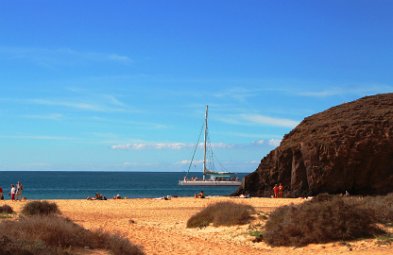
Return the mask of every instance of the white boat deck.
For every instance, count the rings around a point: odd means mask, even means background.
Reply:
[[[238,180],[230,181],[231,180],[226,181],[208,180],[180,180],[179,183],[179,185],[184,186],[239,186],[243,183],[242,182]]]

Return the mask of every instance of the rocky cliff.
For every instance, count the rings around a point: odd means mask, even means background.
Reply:
[[[293,197],[318,194],[323,192],[334,193],[343,193],[347,191],[351,194],[385,194],[393,191],[393,93],[366,97],[331,108],[325,111],[306,118],[294,129],[284,137],[279,147],[269,153],[261,162],[256,171],[246,177],[243,185],[236,193],[248,193],[254,196],[271,196],[274,183],[282,183],[285,188],[285,195]]]

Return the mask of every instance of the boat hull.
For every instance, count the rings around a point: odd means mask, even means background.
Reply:
[[[184,186],[239,186],[243,183],[240,181],[222,181],[208,180],[202,181],[204,180],[191,180],[183,181],[185,180],[180,180],[179,183],[179,185]]]

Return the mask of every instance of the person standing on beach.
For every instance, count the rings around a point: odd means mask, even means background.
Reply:
[[[16,191],[16,200],[22,200],[23,186],[23,184],[19,181],[17,182]]]
[[[3,190],[1,186],[0,187],[0,200],[4,200]]]
[[[274,198],[278,198],[278,196],[279,188],[277,184],[276,183],[273,189],[274,197]]]
[[[284,188],[282,184],[280,183],[278,187],[278,197],[283,198],[283,192]]]
[[[11,200],[14,201],[15,201],[15,197],[16,189],[14,184],[11,184],[11,188],[10,192]]]

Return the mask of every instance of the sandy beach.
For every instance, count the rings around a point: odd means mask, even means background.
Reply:
[[[146,254],[264,254],[286,255],[291,254],[360,254],[376,254],[387,255],[392,253],[392,245],[378,245],[376,239],[359,240],[343,243],[314,244],[299,248],[289,247],[272,248],[263,242],[253,243],[254,238],[249,234],[261,220],[257,218],[250,224],[232,227],[209,227],[202,229],[186,229],[186,222],[191,216],[209,204],[221,201],[230,201],[247,204],[254,206],[259,213],[269,213],[276,207],[292,203],[301,203],[303,199],[284,199],[252,198],[248,199],[221,197],[209,197],[205,199],[185,198],[174,198],[170,200],[150,199],[130,199],[99,201],[79,200],[50,200],[58,205],[63,215],[88,229],[96,229],[101,228],[112,233],[116,232],[129,238],[131,242],[140,246]],[[9,204],[18,213],[26,202],[1,201],[0,205]],[[101,251],[87,252],[84,254],[107,254]]]

